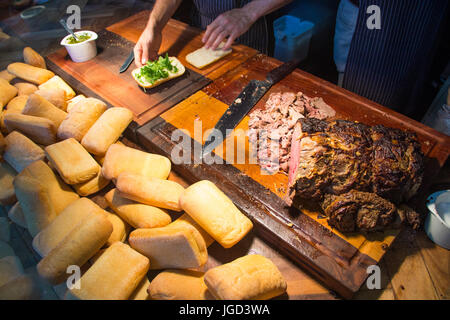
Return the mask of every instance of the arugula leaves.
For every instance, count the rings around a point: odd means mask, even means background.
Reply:
[[[136,74],[138,79],[143,82],[147,82],[151,84],[155,83],[158,80],[166,78],[169,76],[169,71],[174,73],[178,72],[178,68],[176,66],[172,65],[170,61],[167,52],[165,57],[160,56],[156,61],[147,61],[146,65],[141,68],[139,73]]]

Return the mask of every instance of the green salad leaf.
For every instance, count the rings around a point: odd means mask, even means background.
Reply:
[[[141,67],[140,71],[136,75],[138,79],[142,82],[147,82],[151,84],[155,83],[158,80],[166,78],[169,76],[169,71],[174,73],[178,72],[178,68],[176,66],[172,65],[170,61],[167,52],[165,57],[160,56],[156,61],[147,61],[146,66]]]

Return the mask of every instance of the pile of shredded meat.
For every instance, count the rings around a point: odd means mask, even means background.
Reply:
[[[301,92],[296,93],[292,92],[286,92],[284,93],[272,93],[266,103],[265,108],[256,110],[250,113],[249,128],[249,139],[254,148],[257,153],[259,165],[270,174],[277,173],[280,169],[287,173],[290,156],[290,152],[291,140],[294,127],[298,120],[305,117],[310,118],[315,118],[321,120],[335,116],[335,111],[319,97],[310,98]]]

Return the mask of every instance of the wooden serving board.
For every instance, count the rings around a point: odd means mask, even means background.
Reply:
[[[207,179],[216,183],[253,222],[258,233],[282,252],[294,260],[327,285],[344,297],[349,298],[360,288],[367,276],[367,267],[378,263],[398,234],[400,230],[388,230],[381,232],[368,234],[360,233],[342,234],[329,226],[326,219],[318,211],[298,210],[286,207],[282,200],[287,189],[287,176],[281,173],[274,175],[263,175],[257,164],[205,164],[194,157],[195,151],[201,150],[202,140],[206,138],[205,131],[212,128],[247,83],[252,79],[264,79],[267,72],[279,65],[280,62],[262,55],[256,55],[243,64],[222,76],[206,87],[137,130],[137,140],[139,144],[150,150],[170,157],[173,149],[178,151],[181,140],[172,141],[172,134],[177,129],[185,129],[183,138],[189,143],[191,164],[174,164],[174,169],[190,182]],[[450,151],[450,138],[406,117],[297,69],[291,74],[273,87],[254,108],[262,108],[271,92],[300,91],[311,97],[317,96],[321,97],[336,110],[338,118],[354,120],[372,125],[378,124],[415,131],[418,135],[427,158],[426,163],[425,185],[445,162]],[[235,152],[239,149],[245,149],[248,160],[248,140],[245,136],[245,132],[248,128],[248,115],[237,127],[234,134],[228,137],[224,143],[215,149],[215,153],[225,158],[227,144],[232,140],[236,141]],[[201,128],[201,134],[194,135],[194,127]]]
[[[99,32],[97,42],[98,54],[94,59],[81,63],[76,63],[71,60],[64,47],[59,50],[47,56],[48,68],[58,74],[79,92],[86,92],[91,96],[99,97],[110,105],[125,107],[131,110],[134,115],[134,127],[141,125],[154,118],[202,88],[214,79],[240,64],[252,56],[256,54],[256,50],[239,45],[233,47],[233,53],[217,62],[202,70],[197,69],[186,62],[185,55],[201,47],[201,30],[171,19],[163,31],[163,40],[159,54],[167,53],[171,56],[176,56],[186,68],[185,74],[152,89],[142,90],[130,75],[135,66],[133,62],[125,73],[120,74],[119,69],[129,55],[145,26],[150,11],[143,11]]]

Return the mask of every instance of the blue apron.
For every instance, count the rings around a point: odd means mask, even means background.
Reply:
[[[252,0],[193,0],[195,8],[197,9],[192,16],[193,25],[200,28],[205,29],[211,23],[222,13],[237,8],[241,8]],[[267,17],[262,17],[253,24],[248,31],[236,39],[236,42],[256,49],[265,54],[269,54],[270,36],[272,33],[272,27],[267,20]]]
[[[355,31],[350,48],[343,81],[343,87],[380,104],[398,111],[409,116],[415,116],[421,109],[419,98],[430,70],[432,60],[436,50],[436,40],[445,17],[449,0],[359,0],[359,13]],[[366,11],[369,5],[378,5],[381,10],[381,29],[370,30],[366,25],[369,15]]]

